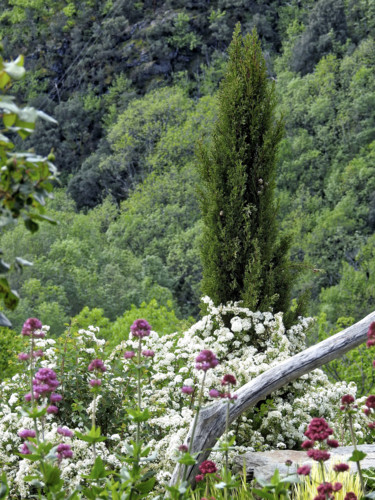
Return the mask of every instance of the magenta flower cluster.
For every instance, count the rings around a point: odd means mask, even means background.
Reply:
[[[150,335],[151,330],[151,326],[150,325],[146,320],[142,319],[136,319],[130,328],[131,332],[134,337],[142,338]]]
[[[46,368],[42,368],[37,371],[32,382],[33,386],[33,395],[35,399],[39,399],[40,397],[45,398],[49,397],[49,401],[54,404],[47,407],[47,413],[51,414],[55,414],[58,412],[58,408],[54,405],[62,400],[62,396],[54,392],[56,388],[60,385],[56,373],[52,369]],[[25,395],[25,400],[29,402],[32,400],[32,396],[31,392]]]
[[[89,365],[88,367],[88,371],[95,371],[104,373],[106,370],[106,368],[102,360],[98,359],[94,359]]]
[[[196,358],[196,364],[195,366],[197,370],[207,371],[207,370],[215,368],[219,363],[214,353],[210,350],[202,350]]]
[[[216,464],[212,461],[208,460],[205,460],[200,464],[199,469],[201,473],[195,477],[196,482],[199,482],[203,480],[206,474],[212,474],[217,472],[217,468]]]
[[[61,443],[57,447],[57,457],[60,462],[63,459],[71,458],[73,457],[73,453],[70,445]]]
[[[22,335],[25,336],[30,336],[34,338],[41,338],[45,337],[45,332],[41,331],[42,325],[42,324],[40,320],[36,318],[28,318],[24,324],[22,330]]]
[[[220,391],[216,389],[211,389],[209,392],[209,396],[213,398],[217,398],[226,399],[233,401],[237,399],[239,397],[235,394],[232,395],[229,391]],[[236,379],[233,375],[229,374],[225,374],[221,381],[221,385],[225,387],[225,386],[229,387],[230,385],[235,386],[237,383]]]

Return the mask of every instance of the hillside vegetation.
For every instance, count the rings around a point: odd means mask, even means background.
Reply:
[[[57,227],[44,227],[35,235],[28,234],[21,225],[1,236],[1,249],[12,256],[20,254],[35,265],[12,279],[21,294],[20,306],[8,316],[18,331],[27,316],[37,316],[59,335],[67,322],[86,308],[101,308],[99,315],[108,327],[133,308],[168,304],[170,319],[165,331],[176,329],[180,321],[199,316],[201,271],[200,250],[202,224],[197,197],[197,143],[208,141],[217,113],[217,89],[226,65],[226,51],[236,22],[240,20],[244,34],[256,26],[261,40],[270,78],[276,82],[277,112],[284,119],[286,132],[279,149],[276,184],[280,221],[285,232],[294,234],[290,257],[306,269],[296,285],[294,297],[309,289],[312,293],[308,312],[320,318],[314,336],[325,335],[365,315],[374,309],[375,285],[375,163],[375,0],[350,0],[214,0],[85,1],[17,0],[3,2],[0,30],[6,55],[11,58],[22,52],[26,55],[27,78],[13,87],[20,98],[57,118],[58,128],[41,123],[26,145],[45,155],[54,147],[61,182],[49,207],[50,215],[61,222]]]

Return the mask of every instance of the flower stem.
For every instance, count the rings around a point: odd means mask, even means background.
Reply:
[[[92,422],[92,426],[94,430],[96,426],[96,400],[97,396],[98,395],[94,394],[93,403]],[[94,462],[96,459],[96,450],[95,441],[93,444],[93,450]]]
[[[141,412],[141,367],[140,369],[141,361],[141,348],[142,348],[141,344],[142,340],[140,336],[139,339],[138,347],[137,368],[137,382],[138,404],[138,411]],[[137,450],[136,457],[136,461],[137,465],[139,464],[139,460],[140,458],[139,454],[140,434],[140,423],[138,420],[137,424],[136,439]]]
[[[33,388],[33,384],[34,364],[34,339],[32,335],[31,334],[30,356],[30,372],[29,370],[30,382],[31,406],[33,411],[35,407],[35,400]],[[39,445],[39,434],[37,422],[37,420],[34,416],[33,420],[34,422],[34,427],[36,435],[37,442]]]
[[[352,415],[349,413],[349,424],[350,432],[354,448],[355,451],[357,451],[356,440],[354,432],[353,425]],[[357,468],[361,484],[363,495],[365,495],[365,489],[362,471],[361,469],[360,460],[355,463],[357,464]]]
[[[198,403],[196,413],[194,419],[191,437],[190,442],[189,441],[188,453],[191,453],[195,435],[199,414],[203,398],[203,394],[206,375],[206,371],[204,371],[204,373],[200,390],[198,399]],[[184,469],[183,477],[183,481],[187,480],[186,479],[187,472],[188,466],[185,466]]]

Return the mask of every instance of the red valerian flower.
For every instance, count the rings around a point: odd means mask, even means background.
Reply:
[[[329,495],[332,493],[333,489],[333,485],[330,483],[323,483],[319,485],[318,484],[317,490],[319,494],[328,495]]]
[[[300,467],[297,469],[297,474],[302,475],[309,475],[311,471],[311,467],[309,465],[305,465]]]
[[[237,383],[236,379],[233,375],[229,374],[226,374],[221,381],[221,384],[224,385],[231,385],[235,386]]]
[[[337,440],[333,439],[327,439],[327,441],[326,441],[328,446],[332,448],[335,448],[339,447],[339,442]]]
[[[305,440],[307,441],[302,442],[301,447],[304,449],[310,449],[314,447],[315,443],[316,442],[309,440]]]
[[[310,423],[307,430],[306,430],[305,434],[310,440],[315,441],[323,441],[329,437],[329,435],[333,434],[333,430],[329,426],[324,418],[313,418]]]
[[[316,461],[325,461],[329,459],[330,457],[330,453],[329,453],[325,450],[311,449],[307,451],[307,455],[311,458]]]
[[[181,388],[181,392],[185,394],[192,394],[194,392],[194,388],[190,386],[184,386]]]
[[[57,447],[57,456],[59,460],[60,460],[73,457],[73,453],[71,449],[70,445],[61,443]]]
[[[26,336],[30,336],[34,334],[34,332],[41,329],[42,328],[42,324],[40,320],[36,318],[28,318],[25,322],[22,329],[22,335]]]
[[[370,395],[366,400],[365,405],[369,408],[375,408],[375,395]]]
[[[344,498],[344,500],[357,500],[357,497],[354,492],[348,492]]]
[[[342,396],[341,401],[342,405],[349,405],[353,403],[354,403],[355,400],[353,396],[349,394]]]
[[[217,468],[215,463],[209,460],[205,460],[200,464],[199,469],[202,474],[211,474],[217,472]]]
[[[151,326],[150,325],[146,320],[142,319],[136,319],[130,328],[131,332],[134,337],[142,338],[150,335],[151,330]]]
[[[97,370],[103,372],[107,371],[106,370],[106,366],[105,368],[103,361],[99,359],[95,359],[89,364],[88,369],[88,371],[92,371]]]
[[[345,463],[338,463],[340,464],[335,464],[333,468],[335,472],[344,472],[349,470],[349,465]]]
[[[197,370],[200,370],[207,371],[208,369],[215,368],[219,363],[215,355],[211,350],[206,350],[206,349],[201,351],[199,355],[196,358],[196,364],[195,366]]]
[[[203,481],[204,477],[204,475],[200,474],[198,475],[196,475],[195,478],[196,482],[200,482]]]

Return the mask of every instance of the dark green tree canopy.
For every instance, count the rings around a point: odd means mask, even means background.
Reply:
[[[255,31],[243,39],[238,23],[229,50],[229,62],[227,71],[219,91],[219,113],[210,144],[200,148],[201,202],[204,224],[202,247],[203,277],[202,289],[216,304],[242,300],[246,306],[254,310],[288,311],[291,292],[292,272],[288,256],[289,238],[279,238],[277,223],[277,205],[274,197],[276,169],[276,159],[278,146],[283,135],[283,121],[275,117],[276,102],[273,83],[268,79],[265,61],[262,54],[260,42]]]

